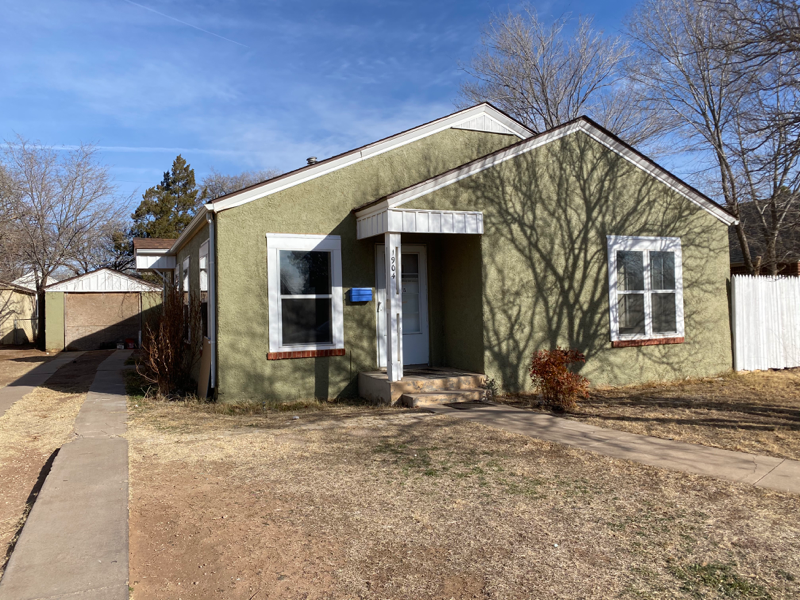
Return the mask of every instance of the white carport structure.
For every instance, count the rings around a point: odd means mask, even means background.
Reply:
[[[421,210],[393,208],[391,205],[408,201],[401,192],[398,198],[379,201],[356,212],[357,226],[357,238],[360,240],[383,235],[385,244],[385,296],[386,366],[389,383],[403,380],[403,343],[402,250],[401,233],[454,234],[483,234],[483,213],[476,211]]]

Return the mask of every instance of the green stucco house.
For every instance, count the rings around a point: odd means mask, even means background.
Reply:
[[[219,402],[253,399],[278,401],[359,396],[382,402],[470,396],[485,378],[494,378],[504,391],[526,390],[532,352],[557,345],[580,349],[588,358],[581,371],[595,385],[618,385],[712,375],[732,368],[728,297],[729,271],[728,226],[736,221],[726,210],[585,117],[544,132],[533,132],[489,104],[481,104],[351,151],[309,165],[207,203],[177,240],[136,240],[137,269],[162,271],[206,305],[212,387]]]

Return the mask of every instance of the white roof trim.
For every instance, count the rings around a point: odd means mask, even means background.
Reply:
[[[508,132],[522,139],[526,139],[532,136],[533,132],[492,106],[484,103],[455,113],[344,154],[332,160],[323,161],[310,168],[304,168],[293,174],[267,181],[260,185],[244,192],[233,195],[229,198],[204,205],[207,210],[215,212],[223,211],[267,196],[397,148],[450,128],[463,128],[479,116],[485,115]]]
[[[87,293],[92,292],[143,292],[160,291],[161,287],[107,268],[103,268],[98,270],[52,284],[44,289],[48,292],[68,292],[72,293],[79,292]]]
[[[203,205],[198,211],[189,224],[175,241],[168,251],[169,254],[175,254],[185,242],[193,236],[198,228],[205,220],[208,205]]]
[[[586,134],[646,172],[708,212],[727,225],[736,224],[737,220],[717,205],[692,189],[666,170],[644,159],[637,153],[613,138],[586,120],[581,119],[538,135],[527,141],[497,152],[388,196],[384,201],[372,206],[368,206],[355,214],[360,219],[387,208],[395,208],[423,196],[544,145],[580,131]]]
[[[363,239],[388,233],[430,233],[453,234],[484,234],[483,213],[478,211],[427,210],[419,209],[395,209],[384,207],[380,210],[357,219],[357,239]]]

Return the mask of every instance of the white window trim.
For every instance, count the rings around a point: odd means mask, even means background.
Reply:
[[[198,260],[199,268],[199,286],[200,292],[208,292],[208,240],[204,241],[199,248],[199,262]]]
[[[189,276],[190,262],[190,258],[188,257],[184,259],[182,264],[181,283],[181,291],[183,292],[190,293],[190,281]]]
[[[643,340],[684,337],[684,317],[681,244],[680,237],[653,237],[607,236],[608,256],[611,341],[634,340]],[[619,334],[617,263],[617,251],[642,251],[644,255],[644,270],[645,334]],[[650,293],[659,291],[650,289],[651,282],[649,251],[669,251],[675,254],[676,327],[678,332],[653,333],[651,298]]]
[[[191,303],[190,278],[189,274],[190,270],[190,257],[187,256],[182,263],[181,284],[181,291],[186,294],[186,300],[185,305],[188,305],[188,314],[191,315]],[[187,335],[185,339],[186,342],[190,342],[192,337],[191,322],[186,329]]]
[[[286,352],[344,349],[341,243],[340,235],[304,235],[267,233],[268,272],[269,332],[269,344],[270,352]],[[310,251],[331,251],[332,336],[332,343],[322,344],[296,344],[286,345],[282,344],[282,320],[281,315],[279,250]]]

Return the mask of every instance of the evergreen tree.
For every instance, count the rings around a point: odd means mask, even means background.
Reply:
[[[170,172],[165,172],[162,182],[143,193],[143,200],[132,215],[133,225],[131,232],[133,237],[166,238],[177,238],[188,225],[193,217],[198,191],[196,184],[194,171],[179,154],[174,161]]]

